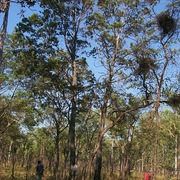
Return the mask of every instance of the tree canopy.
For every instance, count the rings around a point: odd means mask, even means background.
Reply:
[[[1,1],[1,6],[4,19],[1,32],[0,47],[0,93],[0,142],[1,146],[0,153],[1,166],[11,166],[11,178],[15,178],[17,172],[20,167],[27,167],[23,171],[26,178],[34,176],[31,172],[37,160],[41,159],[48,169],[44,177],[72,179],[77,176],[81,179],[107,179],[113,176],[113,179],[133,177],[142,178],[144,172],[150,172],[154,180],[160,175],[168,178],[173,175],[178,178],[179,134],[179,102],[180,98],[179,79],[179,0],[174,0],[170,2],[159,1],[133,1],[129,0],[95,1],[76,0],[72,1],[38,0],[40,1],[16,1],[23,8],[37,7],[37,11],[29,16],[23,16],[22,20],[18,23],[11,34],[7,34],[9,8],[3,5],[14,1]],[[18,162],[17,158],[22,154],[23,158]]]

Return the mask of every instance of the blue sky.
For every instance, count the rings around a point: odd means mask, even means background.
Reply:
[[[32,9],[25,8],[27,9],[23,9],[19,4],[12,2],[11,3],[9,12],[8,25],[7,30],[8,34],[12,33],[12,32],[14,29],[17,23],[21,21],[22,17],[20,14],[21,10],[24,10],[25,12],[25,16],[29,16],[34,13],[35,13],[39,12],[36,10],[38,9],[37,6],[30,8]],[[4,14],[0,13],[0,25],[3,23],[1,23],[3,20],[3,15]]]
[[[21,10],[24,10],[24,16],[28,17],[29,16],[34,13],[38,13],[40,8],[36,5],[37,6],[32,7],[29,9],[30,8],[25,8],[23,9],[19,4],[15,3],[12,2],[10,7],[9,14],[8,22],[7,33],[10,34],[12,33],[15,27],[18,22],[21,22],[22,17],[23,18],[21,14],[20,15]],[[89,69],[93,71],[96,75],[97,76],[99,76],[99,67],[95,66],[95,63],[96,65],[94,58],[93,60],[88,58]],[[3,20],[3,16],[0,12],[0,25],[3,23],[1,23]]]
[[[25,16],[28,16],[32,14],[33,13],[38,13],[38,10],[36,9],[40,9],[37,7],[39,6],[31,7],[31,9],[25,8],[27,9],[22,9],[20,5],[16,3],[12,2],[11,1],[10,12],[9,10],[8,29],[8,33],[11,33],[13,30],[15,26],[19,21],[20,23],[22,16],[21,18],[20,12],[21,10],[25,10]],[[167,0],[165,0],[161,2],[156,8],[156,10],[157,12],[162,10],[163,9],[165,4],[166,4]],[[0,15],[0,23],[3,19],[3,16],[1,12]],[[1,23],[0,24],[1,25],[3,23]]]
[[[37,6],[31,7],[30,9],[28,8],[23,9],[19,4],[15,3],[12,2],[10,7],[9,14],[8,25],[7,32],[8,34],[12,33],[12,32],[14,29],[17,23],[21,21],[22,17],[21,13],[20,15],[21,10],[24,10],[25,16],[29,16],[34,13],[38,13],[39,9],[39,7]],[[88,64],[90,65],[90,69],[97,75],[98,75],[98,69],[100,68],[96,67],[95,68],[95,63],[97,66],[97,62],[94,59],[93,61],[89,59],[88,62],[89,60]],[[165,1],[161,1],[161,2],[155,9],[158,14],[163,9],[165,5],[168,1],[169,0],[163,0]],[[3,15],[4,14],[0,13],[0,25],[2,25]]]
[[[25,16],[29,16],[34,13],[38,13],[39,9],[39,6],[31,7],[31,9],[25,8],[27,9],[22,9],[22,7],[16,3],[11,3],[10,9],[9,13],[8,26],[7,30],[8,34],[11,34],[15,27],[17,23],[21,21],[22,17],[20,14],[21,10],[25,10]],[[100,78],[102,75],[102,73],[105,73],[105,69],[102,68],[102,65],[100,68],[100,64],[99,59],[87,58],[87,62],[89,66],[89,69],[92,70],[92,71],[96,77],[96,78]],[[157,14],[161,12],[164,8],[164,7],[168,1],[169,2],[168,0],[162,0],[160,4],[157,6],[156,6],[155,10]],[[0,26],[2,25],[3,15],[4,14],[0,13]],[[178,71],[179,73],[179,70]],[[174,75],[174,72],[173,73]]]

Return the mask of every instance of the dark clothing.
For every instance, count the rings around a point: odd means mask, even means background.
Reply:
[[[38,180],[42,180],[43,173],[44,169],[44,167],[42,163],[38,163],[38,165],[36,167],[36,172]]]

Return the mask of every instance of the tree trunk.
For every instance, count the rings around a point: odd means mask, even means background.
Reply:
[[[94,152],[95,158],[94,175],[94,180],[100,180],[101,178],[102,161],[102,146],[103,138],[104,134],[103,134],[105,123],[106,118],[107,106],[107,100],[106,98],[104,102],[104,106],[101,109],[101,114],[99,126],[99,131],[97,139],[97,147],[95,151]]]
[[[155,139],[154,152],[154,156],[153,161],[154,159],[153,166],[153,179],[156,179],[157,173],[157,166],[158,152],[159,136],[159,112],[158,112],[160,104],[158,103],[160,102],[156,102],[155,105],[155,114],[156,122],[155,135]]]
[[[177,180],[178,180],[178,155],[179,157],[178,152],[178,135],[175,135],[175,175]]]
[[[13,154],[12,157],[12,164],[11,175],[11,179],[14,180],[15,179],[14,175],[15,171],[15,154]]]
[[[56,128],[57,133],[56,140],[56,155],[55,170],[55,179],[58,180],[58,175],[59,163],[60,159],[59,150],[59,144],[60,138],[59,125],[57,125]]]
[[[101,180],[101,176],[102,162],[102,140],[99,140],[99,147],[96,154],[95,158],[95,162],[94,175],[94,180]]]
[[[30,158],[31,155],[29,149],[28,152],[26,165],[26,180],[30,179],[29,178],[30,164],[31,159]]]
[[[165,57],[165,61],[164,66],[162,70],[162,72],[160,76],[160,78],[158,78],[158,76],[155,72],[154,70],[155,77],[157,81],[157,98],[155,99],[158,99],[154,102],[155,112],[156,125],[155,130],[155,137],[154,152],[154,156],[153,161],[154,159],[153,166],[153,179],[155,180],[157,175],[157,171],[158,155],[159,139],[159,128],[160,124],[159,119],[159,111],[161,96],[161,91],[164,78],[164,76],[167,66],[169,62],[169,57],[167,53],[166,44],[168,42],[164,43],[161,39],[161,45],[162,45]]]
[[[4,11],[4,14],[5,12],[3,20],[2,29],[0,32],[0,73],[2,73],[2,69],[3,57],[3,50],[4,42],[7,32],[8,19],[9,11],[10,1],[8,1],[4,3],[4,9],[3,7]]]
[[[73,76],[72,77],[72,96],[73,96],[71,101],[72,105],[71,116],[69,123],[69,141],[70,157],[70,164],[69,175],[69,179],[75,178],[74,177],[75,175],[73,171],[73,168],[76,163],[76,159],[75,146],[75,127],[76,113],[77,109],[76,105],[77,87],[77,75],[76,71],[77,72],[76,62],[77,61],[73,60],[72,69]]]
[[[11,141],[8,149],[8,156],[7,160],[8,164],[10,163],[11,155],[12,148],[13,144],[13,141]]]
[[[16,158],[16,154],[17,148],[13,143],[12,145],[12,150],[11,148],[12,158],[12,164],[11,175],[11,179],[13,180],[16,178],[14,176],[15,172],[15,168]]]
[[[110,175],[113,176],[114,172],[114,139],[112,139],[112,148],[111,146],[112,150],[110,160]]]

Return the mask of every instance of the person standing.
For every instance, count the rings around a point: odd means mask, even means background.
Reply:
[[[36,172],[37,178],[38,180],[42,180],[43,173],[44,171],[44,167],[41,161],[39,160],[37,165],[36,168]]]

